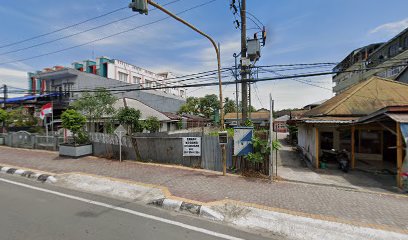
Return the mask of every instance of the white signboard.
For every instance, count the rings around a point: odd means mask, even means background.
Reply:
[[[201,156],[201,137],[183,137],[183,156]]]
[[[120,155],[119,159],[121,163],[122,160],[122,137],[125,133],[126,135],[126,129],[121,125],[120,124],[114,132],[118,137],[119,139],[119,157]]]

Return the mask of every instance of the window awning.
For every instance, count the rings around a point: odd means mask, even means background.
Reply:
[[[9,98],[6,99],[5,103],[16,103],[28,101],[38,99],[36,98],[49,97],[61,95],[58,93],[48,93],[50,94],[36,95],[32,95],[19,97]],[[0,100],[0,103],[3,103],[4,101],[5,100]]]
[[[408,113],[385,113],[385,115],[386,115],[392,119],[397,122],[404,123],[408,123]]]

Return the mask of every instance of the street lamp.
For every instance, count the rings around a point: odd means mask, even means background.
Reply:
[[[222,86],[221,71],[220,54],[219,50],[215,41],[208,35],[201,31],[191,24],[182,19],[169,11],[158,4],[150,0],[132,0],[132,3],[129,4],[129,8],[132,8],[132,11],[138,12],[142,14],[148,14],[148,4],[149,4],[167,14],[178,21],[186,25],[195,31],[209,40],[213,46],[216,52],[217,59],[218,77],[219,83],[220,113],[220,118],[221,130],[224,131],[224,111],[223,107]],[[221,144],[222,153],[223,159],[223,175],[227,174],[226,173],[226,155],[225,144]]]

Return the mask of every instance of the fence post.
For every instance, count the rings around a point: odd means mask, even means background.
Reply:
[[[38,142],[36,141],[38,141],[37,136],[36,134],[32,134],[34,135],[30,135],[32,136],[31,141],[31,148],[33,149],[37,149]]]
[[[59,144],[58,139],[59,141],[58,136],[54,136],[53,141],[54,139],[54,151],[58,151],[59,149]]]

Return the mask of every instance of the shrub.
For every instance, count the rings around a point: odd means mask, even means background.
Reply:
[[[149,131],[151,132],[155,132],[159,131],[160,127],[160,122],[157,117],[153,117],[151,116],[147,118],[144,123],[144,128]]]
[[[141,116],[140,110],[137,110],[133,108],[124,107],[126,108],[120,108],[118,112],[117,113],[116,118],[120,124],[127,125],[129,134],[131,134],[135,132],[141,132],[143,129],[142,125],[139,119]]]
[[[84,140],[83,135],[83,126],[84,126],[86,122],[86,118],[76,111],[76,110],[71,109],[64,111],[61,116],[62,126],[62,127],[67,129],[71,131],[73,133],[74,143],[74,144],[79,143],[83,143],[85,142],[81,142]]]

